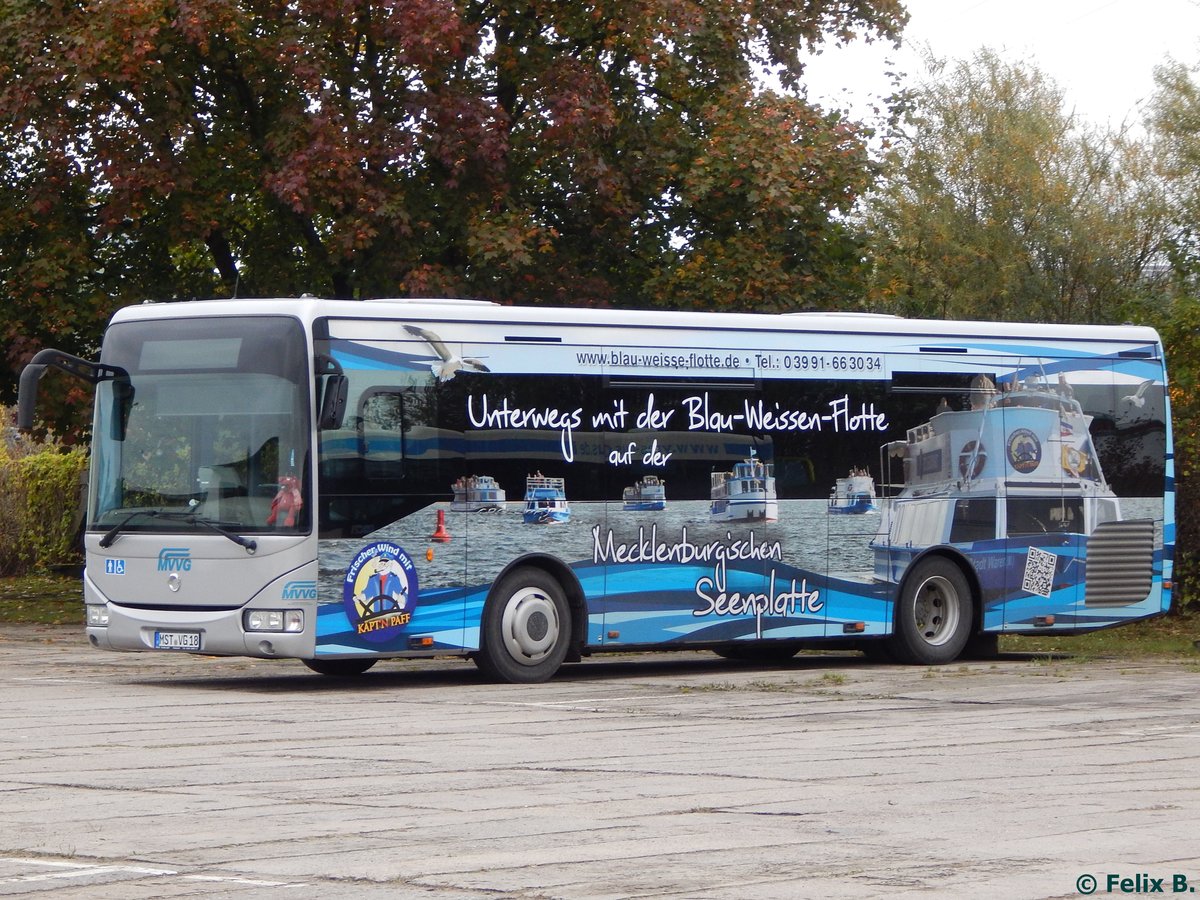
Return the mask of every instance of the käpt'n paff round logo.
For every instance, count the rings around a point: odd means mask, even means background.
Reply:
[[[400,546],[387,541],[379,541],[364,548],[358,553],[346,571],[343,588],[344,607],[356,633],[373,642],[382,642],[391,638],[409,624],[418,598],[418,583],[417,572],[410,558]]]
[[[1037,469],[1041,462],[1042,452],[1040,441],[1034,432],[1026,428],[1015,429],[1008,437],[1007,444],[1007,456],[1012,467],[1018,472],[1027,474]]]

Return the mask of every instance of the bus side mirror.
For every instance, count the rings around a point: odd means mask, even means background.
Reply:
[[[20,431],[25,432],[31,431],[34,427],[37,387],[39,381],[45,372],[47,365],[31,363],[24,367],[21,373],[19,383],[17,426]]]
[[[349,380],[343,373],[324,376],[324,388],[321,396],[317,426],[319,430],[336,430],[341,428],[343,424],[348,394]]]
[[[93,385],[107,379],[124,382],[124,391],[117,395],[123,402],[122,422],[120,426],[123,435],[129,407],[132,403],[133,391],[128,374],[123,368],[85,360],[63,351],[49,348],[37,352],[22,371],[19,382],[18,411],[18,428],[24,432],[33,429],[38,383],[48,367],[52,366]]]
[[[112,382],[113,406],[112,415],[110,423],[110,438],[117,442],[123,442],[126,436],[130,412],[132,407],[135,390],[127,376],[118,376]]]

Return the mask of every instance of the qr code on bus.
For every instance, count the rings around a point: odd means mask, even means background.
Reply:
[[[1054,554],[1045,551],[1035,547],[1029,547],[1027,559],[1022,584],[1022,590],[1043,597],[1050,597],[1053,587],[1054,574],[1058,557]]]

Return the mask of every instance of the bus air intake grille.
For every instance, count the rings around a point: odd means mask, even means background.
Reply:
[[[1099,524],[1087,541],[1085,607],[1124,606],[1145,600],[1152,586],[1155,528],[1153,519],[1139,519]]]

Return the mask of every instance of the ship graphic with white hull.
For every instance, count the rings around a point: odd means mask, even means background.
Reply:
[[[778,505],[773,464],[762,462],[751,449],[751,456],[734,464],[732,471],[713,472],[711,476],[710,512],[712,521],[724,522],[745,521],[778,521]]]
[[[660,511],[666,508],[665,482],[656,475],[646,475],[631,486],[625,488],[622,497],[623,509],[627,511]]]
[[[539,474],[527,476],[526,483],[525,506],[523,513],[524,524],[566,524],[570,518],[570,511],[565,490],[565,479],[560,477],[548,477]]]
[[[475,512],[480,511],[503,511],[506,507],[506,493],[490,475],[472,475],[459,478],[452,486],[453,498],[450,509],[453,511]]]
[[[1120,500],[1106,481],[1090,432],[1091,420],[1062,379],[1055,385],[1041,377],[1013,383],[1009,390],[997,390],[988,378],[983,388],[973,387],[971,409],[938,411],[929,421],[909,430],[906,439],[883,447],[885,482],[890,460],[902,462],[903,482],[895,494],[886,482],[881,521],[872,543],[877,581],[900,583],[909,565],[935,547],[972,553],[985,595],[1065,596],[1081,582],[1080,607],[1113,607],[1142,601],[1151,589],[1155,522],[1150,519],[1122,519]],[[1015,571],[993,570],[992,561],[1015,560]]]

